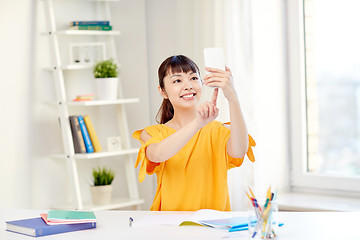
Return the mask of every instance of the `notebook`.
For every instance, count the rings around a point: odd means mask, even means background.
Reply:
[[[96,223],[85,223],[73,224],[51,225],[47,225],[41,217],[36,218],[24,219],[12,221],[6,221],[6,230],[12,232],[31,236],[36,237],[49,235],[62,233],[81,230],[96,228]]]
[[[61,210],[49,210],[47,214],[47,219],[50,221],[70,221],[79,220],[96,221],[96,218],[94,212],[90,211],[81,211]]]

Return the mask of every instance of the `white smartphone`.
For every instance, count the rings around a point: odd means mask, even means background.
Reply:
[[[204,55],[205,67],[217,68],[223,70],[225,70],[225,64],[224,53],[223,48],[205,48],[204,51]]]
[[[225,61],[223,48],[204,48],[204,57],[205,67],[217,68],[218,69],[225,70]],[[204,85],[203,87],[202,94],[200,102],[202,102],[211,101],[212,99],[214,89],[213,87],[209,87]],[[205,71],[205,75],[209,72]]]

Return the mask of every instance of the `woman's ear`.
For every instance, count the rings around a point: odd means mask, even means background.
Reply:
[[[160,94],[164,99],[168,99],[168,97],[165,91],[159,86],[158,85],[158,90]]]

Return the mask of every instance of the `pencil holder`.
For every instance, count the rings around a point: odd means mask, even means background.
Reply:
[[[278,207],[276,199],[271,200],[265,199],[253,199],[248,201],[248,222],[249,226],[248,230],[249,234],[249,239],[276,239],[278,232]]]

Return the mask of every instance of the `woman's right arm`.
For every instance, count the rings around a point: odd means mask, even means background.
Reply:
[[[215,119],[218,115],[219,110],[216,106],[216,97],[215,100],[215,104],[211,102],[204,103],[197,106],[197,110],[196,117],[190,122],[186,125],[181,128],[171,135],[164,139],[160,142],[151,144],[147,147],[145,152],[147,159],[153,162],[158,163],[163,162],[169,159],[179,152],[186,144],[195,134],[199,130],[204,126]],[[152,137],[144,129],[140,135],[140,139],[144,142],[148,141]]]
[[[146,158],[152,162],[158,163],[163,162],[169,159],[182,149],[197,131],[201,128],[195,118],[194,120],[168,137],[164,139],[160,142],[151,144],[146,148]],[[152,137],[144,129],[141,133],[140,138],[144,143]]]

